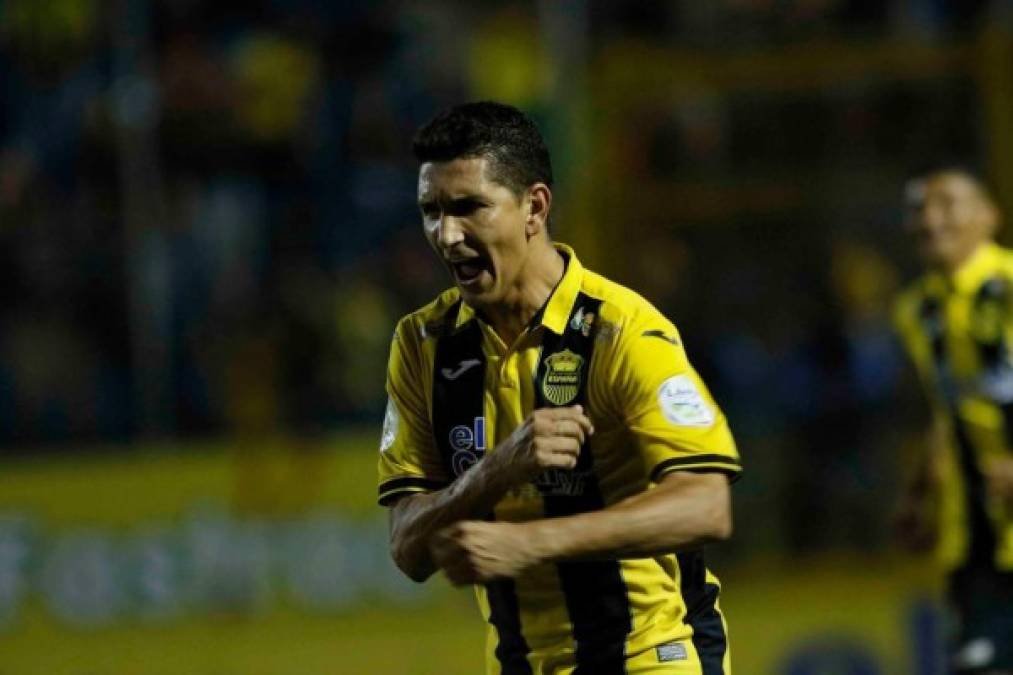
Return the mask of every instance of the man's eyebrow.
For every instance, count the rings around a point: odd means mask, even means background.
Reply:
[[[477,204],[484,204],[487,202],[478,195],[467,194],[459,196],[438,198],[434,197],[423,198],[418,201],[419,205],[432,205],[439,204],[448,207]]]

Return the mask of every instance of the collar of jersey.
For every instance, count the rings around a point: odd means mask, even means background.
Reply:
[[[959,293],[974,293],[985,279],[993,273],[1000,265],[1001,254],[999,246],[993,242],[985,242],[972,255],[970,259],[947,279],[940,274],[936,275],[939,282],[944,283]]]
[[[565,244],[554,242],[553,246],[568,260],[563,277],[554,289],[546,303],[533,319],[531,327],[541,325],[558,334],[562,334],[565,329],[574,303],[581,288],[583,277],[583,269],[573,249]],[[455,330],[476,316],[475,311],[469,304],[463,303],[457,317]]]

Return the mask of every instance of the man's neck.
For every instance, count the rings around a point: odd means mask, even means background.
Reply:
[[[958,258],[939,265],[937,270],[947,277],[952,277],[959,273],[959,271],[971,262],[979,252],[987,246],[988,241],[982,241],[971,247]]]
[[[502,303],[482,308],[482,314],[507,346],[511,345],[527,327],[532,319],[546,303],[565,273],[565,263],[563,257],[548,241],[544,247],[540,246],[528,261],[518,277],[517,281]]]

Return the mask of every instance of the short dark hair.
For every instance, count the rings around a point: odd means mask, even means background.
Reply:
[[[983,173],[975,164],[957,159],[947,158],[943,161],[938,160],[920,165],[912,172],[908,184],[920,182],[940,175],[949,174],[961,177],[973,185],[982,197],[988,202],[994,202],[993,192],[985,179],[982,177]]]
[[[479,101],[456,105],[441,112],[436,117],[419,129],[413,141],[413,153],[420,163],[449,161],[460,158],[485,157],[489,159],[490,177],[519,195],[532,185],[540,181],[551,187],[553,179],[550,155],[543,138],[534,122],[517,108],[492,101]]]

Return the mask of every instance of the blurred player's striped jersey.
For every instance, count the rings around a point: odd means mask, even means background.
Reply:
[[[600,509],[646,489],[672,470],[721,471],[735,478],[740,470],[737,450],[723,414],[688,361],[676,328],[642,297],[581,267],[572,250],[558,245],[568,262],[565,274],[545,306],[514,345],[507,346],[452,289],[398,324],[388,370],[389,401],[379,460],[379,503],[388,505],[402,495],[444,488],[509,436],[535,408],[582,404],[596,427],[574,471],[549,471],[505,497],[490,516],[499,520],[520,521]],[[719,581],[705,568],[701,551],[642,559],[561,563],[539,566],[516,580],[496,582],[477,589],[480,606],[489,623],[488,666],[490,673],[568,673],[576,664],[591,668],[585,672],[620,672],[631,663],[686,669],[677,672],[729,673],[724,620],[718,608]]]
[[[1003,503],[987,498],[982,470],[990,460],[1013,453],[1013,253],[990,243],[983,245],[955,275],[929,274],[916,281],[898,300],[895,318],[900,333],[930,397],[936,414],[946,421],[952,439],[943,462],[943,490],[940,503],[939,557],[948,569],[981,564],[1001,570],[1013,570],[1013,519]]]

